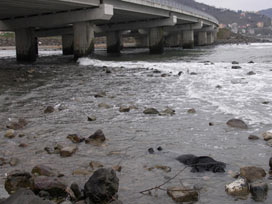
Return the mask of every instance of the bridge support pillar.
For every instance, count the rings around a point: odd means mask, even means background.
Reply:
[[[208,32],[207,35],[207,44],[210,45],[214,43],[214,32]]]
[[[207,45],[207,32],[203,31],[202,31],[198,33],[198,45],[201,46]]]
[[[173,33],[172,33],[167,36],[165,40],[165,45],[168,47],[179,47],[181,43],[181,39],[182,37],[181,33],[177,32]]]
[[[182,47],[185,49],[193,49],[194,47],[194,31],[192,30],[185,30],[187,31],[183,31],[182,40]]]
[[[33,62],[36,60],[37,54],[37,41],[34,34],[34,29],[28,28],[24,29],[20,29],[15,31],[16,39],[16,53],[17,61],[22,62]]]
[[[159,27],[155,28],[151,28],[149,34],[149,45],[150,53],[153,54],[162,54],[164,51],[164,32],[162,27]]]
[[[111,32],[107,33],[107,53],[120,53],[120,52],[122,48],[122,40],[120,31],[114,31],[116,32]]]
[[[139,36],[135,37],[135,47],[138,48],[147,48],[149,45],[149,37],[147,36]]]
[[[74,58],[77,59],[81,57],[87,56],[93,52],[94,50],[94,39],[95,41],[94,32],[94,25],[88,22],[78,22],[73,25],[74,35]]]
[[[73,40],[74,36],[72,35],[62,35],[62,47],[63,55],[73,55],[74,53],[74,44],[73,42],[74,38]]]

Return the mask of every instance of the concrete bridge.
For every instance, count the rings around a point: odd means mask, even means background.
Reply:
[[[165,46],[174,47],[193,48],[194,44],[201,45],[207,45],[213,43],[217,32],[218,22],[213,16],[198,10],[196,10],[171,0],[0,0],[0,31],[14,31],[16,36],[16,52],[18,61],[35,61],[37,56],[37,38],[40,37],[61,35],[63,44],[63,54],[74,54],[75,59],[88,55],[94,51],[94,41],[96,36],[107,36],[107,51],[110,53],[118,53],[122,48],[122,36],[134,36],[138,47],[149,47],[151,53],[162,53]]]

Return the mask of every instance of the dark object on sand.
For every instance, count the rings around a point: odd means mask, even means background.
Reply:
[[[190,154],[185,154],[187,155],[182,155],[176,158],[177,160],[185,165],[192,167],[191,172],[198,172],[211,171],[215,173],[220,172],[225,172],[226,164],[222,162],[214,160],[213,158],[206,156],[202,156],[198,157],[194,155]]]
[[[155,152],[153,148],[149,148],[148,151],[150,154],[154,154]]]

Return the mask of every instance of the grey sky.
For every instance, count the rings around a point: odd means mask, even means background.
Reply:
[[[234,10],[254,11],[262,10],[263,9],[272,8],[272,0],[196,0],[197,2],[201,2],[206,4],[222,8],[228,8]]]

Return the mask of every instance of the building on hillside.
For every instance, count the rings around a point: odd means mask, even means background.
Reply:
[[[227,25],[225,24],[219,24],[219,28],[222,29],[227,27]]]
[[[258,22],[257,25],[258,28],[263,28],[264,26],[264,22]]]

